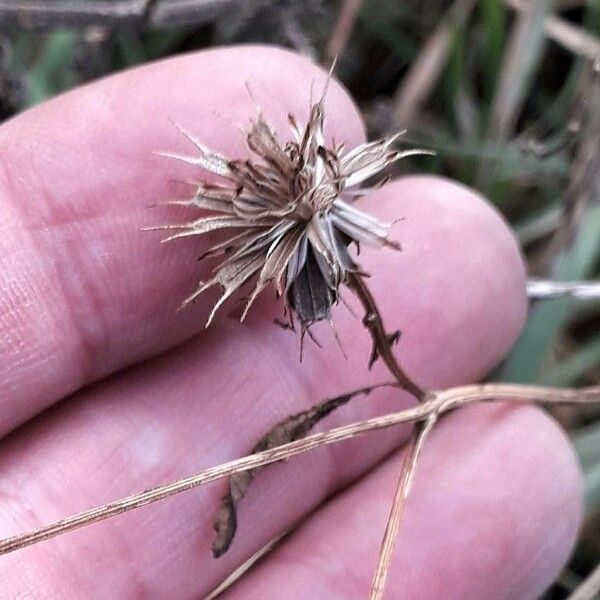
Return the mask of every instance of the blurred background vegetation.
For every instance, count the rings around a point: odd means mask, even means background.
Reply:
[[[530,275],[553,280],[588,280],[598,278],[600,267],[600,79],[598,58],[600,54],[600,0],[170,0],[0,0],[0,120],[83,82],[159,57],[217,45],[255,41],[286,45],[326,65],[338,54],[337,74],[358,100],[372,137],[408,127],[407,141],[437,150],[436,157],[421,158],[404,170],[444,174],[474,187],[489,197],[513,225],[529,262]],[[497,380],[569,386],[600,383],[600,299],[563,298],[532,302],[527,326],[516,348],[492,377]],[[575,441],[585,475],[587,516],[579,543],[570,565],[543,598],[595,598],[600,585],[600,418],[600,407],[563,407],[553,411]]]

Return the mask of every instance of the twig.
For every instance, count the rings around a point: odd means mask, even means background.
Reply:
[[[600,281],[577,281],[567,282],[538,279],[529,279],[527,282],[527,295],[530,299],[541,300],[563,297],[572,297],[582,299],[600,299]]]
[[[424,421],[433,413],[440,414],[474,402],[499,400],[517,403],[530,402],[553,403],[600,403],[600,386],[578,389],[561,389],[513,384],[483,384],[458,387],[443,391],[430,393],[424,402],[405,410],[354,423],[317,434],[252,455],[221,464],[180,480],[153,488],[75,515],[26,533],[13,536],[0,541],[0,555],[5,554],[77,529],[167,498],[194,488],[229,476],[235,473],[264,466],[319,447],[352,438],[365,432],[387,428],[404,423]]]
[[[363,2],[363,0],[344,0],[337,20],[327,44],[323,63],[328,69],[332,65],[337,57],[342,54],[346,46]]]
[[[411,380],[401,367],[395,357],[391,348],[398,340],[400,336],[399,331],[388,334],[385,330],[380,312],[375,301],[363,279],[359,274],[351,273],[348,279],[348,284],[362,304],[365,311],[363,322],[370,334],[373,342],[373,348],[369,364],[370,368],[378,357],[382,359],[392,374],[403,388],[420,401],[425,397],[426,392],[419,386]]]
[[[258,562],[273,550],[285,537],[289,535],[289,530],[271,540],[246,560],[232,572],[216,587],[202,600],[215,600],[235,583]]]
[[[404,514],[407,501],[419,456],[427,436],[437,421],[438,414],[434,412],[430,414],[426,420],[418,425],[409,442],[403,464],[381,546],[378,563],[374,576],[370,593],[369,600],[382,600],[386,581],[390,566],[392,556],[398,533]]]
[[[573,593],[569,596],[567,600],[594,600],[600,592],[600,564],[598,564],[591,573]]]

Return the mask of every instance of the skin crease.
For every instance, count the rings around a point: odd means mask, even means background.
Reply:
[[[0,425],[7,434],[0,442],[0,536],[10,535],[246,453],[260,434],[280,419],[330,395],[389,377],[379,363],[370,375],[365,369],[370,343],[362,324],[341,305],[334,321],[348,357],[344,360],[327,325],[316,330],[324,349],[308,345],[303,365],[298,363],[298,337],[271,325],[281,308],[267,292],[242,326],[235,319],[236,302],[231,302],[208,331],[199,333],[215,294],[178,313],[175,308],[205,274],[195,260],[207,242],[187,239],[160,246],[161,233],[137,233],[142,226],[193,219],[189,210],[147,206],[183,191],[169,179],[203,176],[193,169],[149,154],[153,150],[194,152],[167,119],[174,118],[208,145],[233,156],[244,156],[242,136],[231,122],[243,124],[256,113],[243,86],[245,80],[283,138],[287,111],[305,119],[311,81],[322,82],[325,75],[303,58],[271,47],[244,47],[201,52],[129,71],[67,94],[18,117],[0,128],[2,235],[0,239]],[[407,437],[405,428],[365,436],[304,455],[261,473],[241,506],[239,533],[229,553],[217,562],[210,557],[211,519],[224,485],[216,484],[0,558],[1,598],[190,598],[201,597],[274,535],[312,513],[284,545],[229,593],[232,598],[365,597],[399,467],[396,450]],[[550,583],[571,551],[581,514],[581,482],[572,452],[559,428],[537,409],[490,406],[469,408],[445,419],[426,446],[390,581],[391,598],[533,598]],[[361,201],[370,211],[396,222],[393,233],[404,251],[363,251],[360,261],[373,275],[369,283],[390,329],[400,327],[404,333],[396,350],[407,371],[425,387],[444,387],[481,378],[514,343],[525,318],[524,269],[514,239],[499,215],[471,190],[439,178],[407,176]],[[335,84],[327,97],[328,133],[352,146],[364,138],[363,125],[349,97]],[[324,428],[400,408],[410,400],[389,390],[352,403],[327,419]],[[41,416],[15,428],[53,403]],[[360,480],[387,455],[387,461]]]

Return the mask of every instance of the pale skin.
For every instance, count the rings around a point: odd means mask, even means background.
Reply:
[[[344,360],[327,326],[316,331],[324,349],[307,344],[303,365],[298,363],[298,336],[272,325],[281,308],[268,291],[241,326],[235,319],[236,302],[229,305],[207,332],[202,327],[215,293],[177,313],[177,306],[208,273],[196,260],[207,242],[191,238],[160,245],[160,232],[139,232],[143,226],[190,220],[186,208],[148,208],[187,190],[171,180],[203,177],[196,169],[151,154],[155,151],[194,152],[169,121],[175,120],[213,148],[231,156],[245,156],[240,130],[256,113],[243,84],[248,81],[268,118],[283,136],[287,112],[305,119],[312,81],[318,90],[325,74],[302,58],[281,50],[245,47],[194,54],[127,72],[72,92],[25,113],[0,127],[0,372],[0,535],[4,537],[243,455],[273,423],[324,398],[387,377],[382,364],[367,372],[370,341],[360,322],[341,305],[333,316],[349,360]],[[241,505],[239,532],[229,552],[216,562],[211,558],[211,517],[224,490],[221,482],[0,558],[1,598],[185,598],[202,597],[270,538],[307,517],[284,543],[226,594],[226,598],[364,598],[368,592],[408,430],[398,428],[318,450],[262,472]],[[551,582],[569,556],[581,517],[581,480],[573,453],[559,427],[535,407],[470,407],[443,420],[425,447],[388,583],[390,598],[534,598]],[[496,364],[516,340],[525,318],[524,268],[511,232],[498,215],[476,193],[446,180],[414,176],[394,182],[363,200],[363,205],[384,219],[397,220],[393,233],[404,249],[362,252],[361,261],[372,274],[369,284],[389,327],[404,331],[396,351],[406,371],[425,387],[438,388],[477,380]],[[329,135],[352,146],[364,139],[364,126],[348,95],[336,83],[329,92],[326,108]],[[402,408],[411,400],[391,389],[346,405],[322,425],[328,427]]]

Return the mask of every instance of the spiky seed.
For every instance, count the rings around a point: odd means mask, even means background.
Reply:
[[[200,183],[192,200],[174,202],[214,213],[180,225],[170,225],[164,228],[179,230],[167,239],[199,235],[218,230],[226,231],[230,237],[213,245],[202,256],[224,256],[210,280],[201,284],[185,302],[191,301],[210,287],[221,285],[223,293],[211,311],[206,326],[210,326],[218,307],[248,281],[255,277],[254,286],[242,314],[242,321],[259,293],[272,285],[291,311],[296,314],[304,330],[316,321],[331,320],[331,308],[338,300],[338,291],[350,272],[363,273],[348,249],[351,244],[400,249],[400,245],[388,237],[390,225],[353,206],[355,200],[369,191],[361,185],[404,156],[423,152],[416,150],[398,152],[392,148],[399,134],[389,138],[362,144],[345,153],[343,145],[324,146],[324,92],[321,99],[310,106],[308,123],[302,128],[292,115],[287,116],[293,140],[282,146],[261,112],[247,134],[246,141],[250,154],[249,160],[231,160],[209,149],[182,128],[177,127],[195,146],[199,156],[191,157],[168,153],[163,154],[202,168],[221,177],[225,182],[211,185]]]

